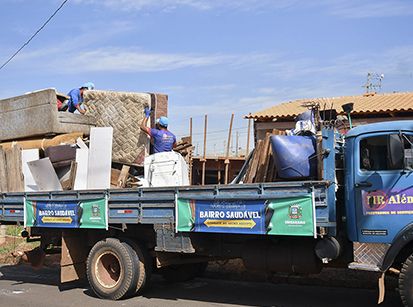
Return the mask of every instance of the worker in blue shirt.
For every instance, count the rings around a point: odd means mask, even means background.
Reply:
[[[176,136],[171,132],[167,129],[169,121],[168,118],[163,116],[156,120],[156,128],[148,128],[147,123],[151,113],[151,109],[147,106],[144,111],[145,117],[142,122],[140,126],[141,130],[151,137],[152,145],[153,143],[154,153],[165,152],[172,151],[176,144]]]
[[[82,107],[83,99],[83,94],[85,90],[93,90],[95,87],[93,83],[92,82],[88,82],[84,84],[79,88],[72,89],[68,94],[69,98],[68,103],[68,111],[72,113],[73,113],[77,110],[79,113],[83,114],[87,111]]]

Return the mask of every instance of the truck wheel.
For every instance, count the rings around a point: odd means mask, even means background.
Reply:
[[[87,277],[90,285],[95,294],[101,298],[115,300],[121,299],[134,293],[138,278],[139,272],[139,268],[134,255],[135,253],[129,245],[113,238],[108,238],[96,243],[91,250],[87,260]]]
[[[148,284],[151,278],[152,270],[152,260],[147,250],[140,244],[130,239],[126,238],[121,240],[128,244],[132,247],[133,251],[134,262],[138,264],[139,268],[138,272],[139,271],[135,289],[134,294],[138,294],[142,293],[145,288]]]
[[[401,299],[405,307],[413,307],[413,254],[406,259],[406,260],[403,264],[399,277],[399,291]]]
[[[201,275],[206,267],[204,263],[189,263],[187,264],[171,265],[161,269],[160,272],[163,278],[169,282],[181,282],[188,281],[196,277]]]

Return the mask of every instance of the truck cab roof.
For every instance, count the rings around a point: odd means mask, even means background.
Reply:
[[[382,122],[364,125],[359,126],[352,129],[346,134],[346,138],[355,137],[364,134],[374,132],[397,131],[408,131],[406,130],[413,131],[413,120],[401,120],[399,121],[394,121]]]

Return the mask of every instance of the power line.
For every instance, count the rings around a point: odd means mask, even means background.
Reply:
[[[54,12],[43,24],[24,44],[7,60],[0,66],[0,70],[4,68],[23,48],[28,45],[35,36],[45,27],[68,1],[69,0],[64,0],[60,5]]]

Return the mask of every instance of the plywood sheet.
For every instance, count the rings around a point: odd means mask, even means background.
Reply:
[[[87,189],[106,189],[110,188],[111,167],[112,159],[112,151],[113,131],[113,127],[103,127],[99,128],[91,128],[90,140],[89,157],[87,180]]]
[[[39,191],[63,191],[61,184],[49,158],[45,158],[35,161],[29,162],[27,163],[34,179],[38,187]]]
[[[86,190],[87,188],[87,177],[88,171],[89,153],[89,149],[87,148],[85,149],[77,149],[76,152],[76,156],[77,170],[75,179],[74,190]]]
[[[33,161],[39,160],[39,150],[37,149],[30,149],[26,150],[22,150],[22,168],[24,179],[24,190],[25,192],[38,191],[38,188],[34,179],[30,171],[29,167],[27,163]]]

